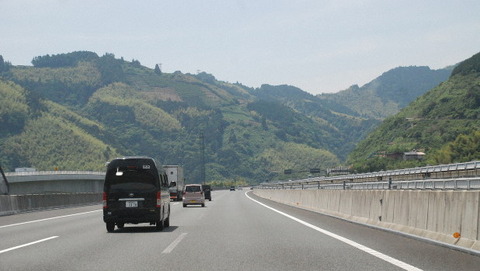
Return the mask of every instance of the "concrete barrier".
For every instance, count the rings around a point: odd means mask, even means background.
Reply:
[[[5,215],[10,215],[18,213],[39,210],[55,208],[61,208],[92,204],[100,204],[102,200],[102,193],[62,193],[58,194],[42,194],[20,195],[5,195],[0,196],[0,216]]]
[[[76,193],[91,192],[98,193],[103,191],[104,173],[88,172],[36,172],[14,173],[6,173],[10,187],[10,195],[34,194],[71,193]]]
[[[254,193],[258,196],[286,204],[303,208],[357,222],[364,223],[429,239],[474,250],[480,251],[479,233],[480,223],[480,191],[455,191],[391,190],[281,190],[255,189]],[[461,234],[458,238],[454,237],[454,233]]]

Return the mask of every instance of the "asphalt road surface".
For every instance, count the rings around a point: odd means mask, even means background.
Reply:
[[[160,233],[147,224],[127,225],[122,229],[108,234],[102,219],[101,205],[27,213],[0,217],[0,270],[179,270],[183,271],[206,270],[402,270],[480,270],[480,257],[429,243],[333,218],[316,213],[276,203],[255,197],[250,191],[212,191],[212,201],[207,201],[206,207],[192,206],[185,208],[178,202],[172,202],[171,226]]]

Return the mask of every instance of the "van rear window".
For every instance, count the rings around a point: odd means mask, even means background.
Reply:
[[[106,184],[110,186],[110,190],[148,190],[156,188],[155,176],[150,171],[146,170],[132,170],[122,171],[120,175],[117,170],[113,170],[107,173]]]
[[[200,186],[186,186],[185,190],[187,191],[185,192],[199,192],[201,191]]]

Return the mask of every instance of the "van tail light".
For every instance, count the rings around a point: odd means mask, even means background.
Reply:
[[[161,193],[159,190],[156,195],[156,199],[157,203],[156,202],[156,207],[161,207]]]
[[[103,196],[102,200],[103,204],[103,208],[108,208],[107,201],[108,200],[107,193],[105,192],[103,192]]]

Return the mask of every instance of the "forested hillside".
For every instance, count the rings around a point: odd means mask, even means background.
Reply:
[[[331,94],[323,94],[317,96],[322,100],[330,102],[334,108],[342,108],[347,107],[352,111],[360,116],[382,120],[397,113],[411,102],[442,82],[448,79],[452,71],[452,67],[436,70],[432,70],[428,67],[422,66],[420,67],[412,66],[410,67],[400,67],[387,71],[377,78],[361,87],[355,85],[346,90]]]
[[[397,114],[388,118],[357,147],[350,155],[349,162],[355,164],[358,171],[366,171],[388,169],[403,167],[468,161],[480,158],[479,138],[480,122],[480,53],[459,64],[453,71],[449,79],[417,99],[407,107]],[[384,154],[415,150],[425,151],[426,159],[419,161],[415,160],[409,161],[384,157]]]
[[[288,178],[281,173],[287,168],[304,169],[333,167],[341,163],[341,155],[333,154],[342,143],[330,144],[336,135],[331,133],[332,127],[319,120],[306,116],[279,103],[263,101],[251,93],[252,89],[239,84],[232,84],[219,81],[209,74],[163,73],[158,67],[154,70],[144,67],[137,61],[126,61],[111,54],[100,56],[90,52],[76,52],[49,56],[35,57],[32,62],[33,66],[10,66],[2,71],[0,83],[1,100],[0,123],[2,127],[0,138],[0,162],[7,171],[19,167],[34,167],[40,170],[103,170],[105,162],[117,156],[130,155],[150,155],[163,164],[182,164],[185,168],[187,181],[197,183],[201,181],[204,160],[206,182],[221,182],[254,183],[273,178]]]
[[[157,65],[154,70],[143,66],[138,60],[127,61],[108,53],[102,56],[84,51],[55,55],[38,56],[32,59],[33,66],[15,66],[0,57],[0,165],[9,172],[17,167],[34,167],[40,170],[103,170],[105,162],[117,156],[132,155],[148,155],[163,164],[182,164],[185,168],[187,182],[201,183],[204,169],[207,183],[257,183],[272,179],[305,178],[309,168],[324,169],[341,165],[355,146],[389,114],[393,114],[389,105],[395,102],[397,110],[403,106],[419,92],[426,92],[429,86],[437,84],[443,77],[425,67],[415,72],[398,68],[386,73],[365,87],[367,95],[358,95],[345,104],[335,98],[311,95],[293,86],[276,86],[264,85],[255,89],[243,85],[219,81],[209,73],[185,74],[181,72],[163,73]],[[458,84],[476,67],[475,63],[457,67]],[[424,145],[407,140],[396,140],[402,144],[388,146],[415,148]],[[362,143],[367,152],[375,153],[376,138]],[[359,147],[350,161],[360,163],[365,157]],[[474,133],[472,139],[461,138],[445,152],[455,152],[450,149],[469,140],[477,140]],[[293,169],[298,175],[283,175],[284,169]],[[370,112],[359,110],[366,103],[371,103]],[[425,118],[412,113],[407,116],[418,120]],[[453,143],[457,134],[452,133],[448,135]],[[382,101],[374,104],[369,98]],[[475,112],[463,112],[471,117]],[[348,93],[343,91],[338,97]]]

